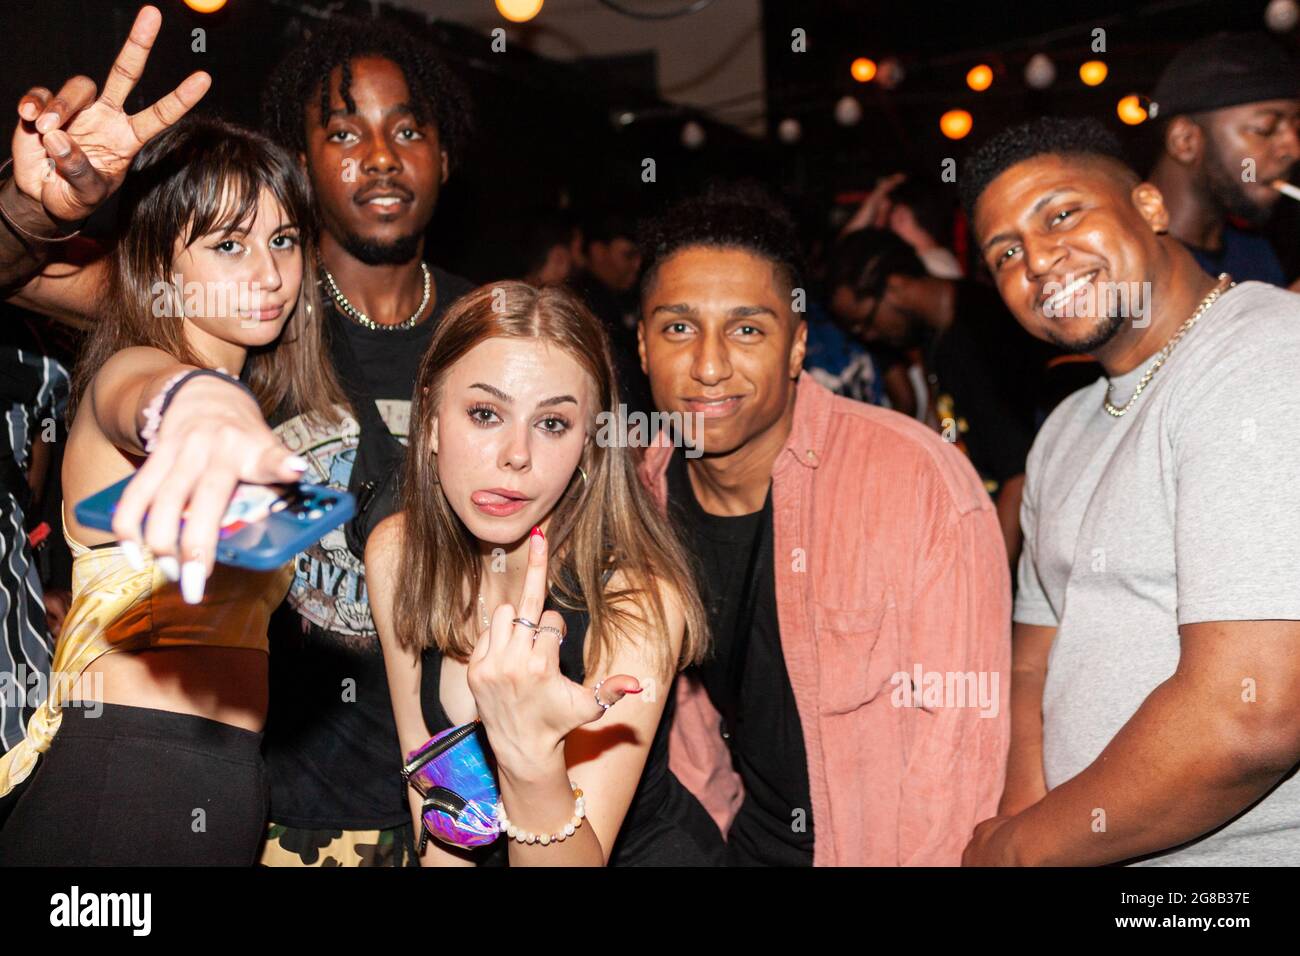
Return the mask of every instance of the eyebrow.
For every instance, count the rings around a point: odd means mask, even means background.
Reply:
[[[219,230],[221,235],[228,237],[238,235],[247,236],[255,224],[256,216],[253,217],[239,223],[230,224]],[[296,224],[283,220],[271,230],[271,235],[274,236],[289,230],[300,230]],[[214,230],[204,235],[214,235],[218,230]]]
[[[777,318],[777,313],[766,305],[748,305],[736,306],[727,311],[728,316],[734,318],[741,318],[765,315]],[[652,315],[661,312],[666,312],[673,315],[695,315],[699,311],[693,306],[686,303],[676,303],[674,304],[656,306],[652,311]]]
[[[1288,116],[1293,116],[1300,115],[1300,108],[1296,108],[1286,109],[1278,107],[1257,107],[1251,115],[1251,119],[1260,119],[1273,117],[1284,118]]]
[[[1064,193],[1073,191],[1073,187],[1065,187],[1050,192],[1039,198],[1035,203],[1030,211],[1030,215],[1036,214],[1052,201]],[[1016,238],[1016,233],[1003,232],[996,235],[985,241],[980,247],[982,252],[987,252],[990,247],[999,242]]]
[[[386,111],[385,116],[391,116],[397,114],[414,116],[414,111],[410,105],[404,102],[396,105]],[[349,117],[359,115],[355,112],[342,108],[340,109],[332,109],[325,115],[323,125],[331,119],[335,117]]]
[[[490,385],[483,383],[474,383],[469,387],[483,390],[506,403],[513,403],[514,399],[506,393]],[[577,404],[576,398],[568,394],[562,394],[545,399],[537,403],[537,407],[547,407],[567,403],[565,402]]]

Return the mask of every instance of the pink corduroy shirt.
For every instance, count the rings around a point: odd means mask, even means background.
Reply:
[[[903,415],[836,396],[805,373],[800,376],[791,432],[773,467],[774,573],[780,640],[806,744],[816,866],[958,865],[976,823],[995,815],[1004,782],[1009,739],[1011,585],[1005,548],[993,505],[965,456],[930,430]],[[670,768],[726,833],[743,799],[743,787],[720,733],[720,716],[696,680],[680,679],[670,748]],[[646,449],[639,474],[662,508],[667,499],[667,468],[673,449],[660,444]]]

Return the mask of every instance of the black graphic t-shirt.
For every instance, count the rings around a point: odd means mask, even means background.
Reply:
[[[362,560],[347,549],[343,528],[337,528],[295,558],[295,576],[285,602],[272,618],[270,629],[270,703],[263,745],[271,789],[271,818],[274,823],[301,828],[380,829],[410,821],[399,774],[401,761],[379,640],[371,619]],[[432,266],[437,298],[432,315],[410,330],[370,330],[340,314],[323,295],[330,351],[338,374],[346,379],[353,393],[370,393],[388,429],[405,444],[416,372],[438,321],[450,305],[473,287],[465,280]],[[346,491],[358,448],[359,424],[347,414],[341,424],[318,429],[297,415],[271,421],[286,446],[310,462],[304,480]]]

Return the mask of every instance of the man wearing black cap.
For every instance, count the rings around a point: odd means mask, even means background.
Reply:
[[[1281,264],[1265,238],[1235,228],[1230,218],[1252,228],[1266,223],[1279,194],[1270,183],[1288,177],[1300,154],[1297,126],[1300,121],[1300,73],[1296,63],[1264,33],[1218,33],[1183,49],[1165,68],[1154,91],[1152,115],[1163,124],[1161,150],[1148,179],[1163,195],[1171,233],[1186,245],[1202,268],[1213,276],[1226,271],[1240,281],[1253,279],[1285,286]]]

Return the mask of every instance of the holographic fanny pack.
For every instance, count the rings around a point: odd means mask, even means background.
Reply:
[[[401,772],[405,782],[422,796],[422,827],[417,851],[422,855],[430,835],[448,844],[463,847],[476,847],[492,843],[500,833],[494,808],[499,800],[499,793],[493,772],[484,754],[481,722],[476,721],[438,733],[418,750],[408,755],[408,762]]]

